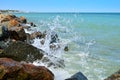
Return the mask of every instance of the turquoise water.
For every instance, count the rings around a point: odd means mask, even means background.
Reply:
[[[69,50],[68,52],[63,52],[62,58],[64,58],[66,67],[61,71],[66,71],[71,75],[79,71],[80,71],[87,76],[89,80],[102,80],[113,73],[119,69],[120,69],[120,14],[118,13],[94,13],[16,13],[17,16],[23,16],[27,18],[29,22],[30,21],[33,22],[38,26],[37,29],[37,30],[41,31],[48,30],[54,30],[58,35],[60,39],[67,43]],[[62,76],[68,77],[63,74]]]

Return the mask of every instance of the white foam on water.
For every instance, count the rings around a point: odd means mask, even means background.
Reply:
[[[59,16],[57,16],[49,23],[42,21],[40,21],[42,27],[47,26],[48,28],[48,30],[46,30],[46,37],[41,39],[36,38],[34,39],[34,43],[32,45],[40,49],[41,49],[47,53],[47,54],[44,55],[44,57],[47,57],[51,62],[55,64],[54,66],[50,66],[50,67],[48,66],[49,62],[42,62],[42,60],[38,60],[33,62],[34,65],[40,66],[44,66],[51,70],[55,76],[55,80],[63,80],[68,78],[75,73],[77,72],[74,72],[78,69],[79,72],[79,69],[75,67],[69,66],[68,65],[71,65],[71,62],[75,63],[77,65],[81,65],[79,66],[85,67],[86,71],[90,70],[89,69],[86,59],[89,57],[89,50],[90,46],[94,44],[95,42],[94,40],[86,42],[85,38],[83,36],[79,36],[78,34],[74,32],[74,34],[71,32],[73,32],[71,28],[69,28],[69,29],[59,23],[59,19],[62,17]],[[78,44],[79,42],[77,41],[80,41],[81,44],[85,45],[84,50],[74,55],[75,54],[72,54],[68,57],[62,56],[65,54],[64,51],[64,47],[70,43],[72,42],[76,42],[77,45]],[[66,34],[65,35],[70,33],[71,35],[71,37],[69,37],[65,39],[64,39],[59,36],[59,41],[55,43],[53,43],[54,46],[55,44],[57,48],[53,49],[50,48],[51,34],[52,36],[53,32],[55,32],[56,31],[57,31],[62,34]],[[76,56],[80,58],[81,59],[77,59],[81,61],[74,61],[76,60],[75,58]],[[31,33],[35,31],[36,30],[30,31],[28,31],[26,30],[27,33]],[[40,41],[42,41],[43,39],[44,43],[45,44],[41,44]],[[64,67],[64,63],[66,63],[67,66],[65,66]],[[70,23],[70,20],[68,20],[68,23]],[[78,46],[77,48],[81,45],[78,45],[77,46]],[[76,46],[75,44],[75,49],[76,47]],[[68,54],[69,56],[69,51]],[[66,61],[68,62],[67,64]],[[60,66],[62,67],[59,67]],[[58,68],[55,68],[56,67]]]

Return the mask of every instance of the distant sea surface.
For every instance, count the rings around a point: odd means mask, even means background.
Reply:
[[[37,25],[36,30],[43,32],[44,31],[49,29],[55,31],[58,35],[59,38],[68,45],[69,49],[69,51],[68,52],[64,52],[64,51],[61,53],[66,65],[65,68],[58,70],[58,75],[60,76],[56,76],[56,80],[62,80],[62,79],[70,77],[70,75],[74,74],[79,71],[81,71],[88,79],[89,80],[102,80],[110,75],[120,69],[120,14],[118,13],[15,13],[15,15],[20,16],[22,16],[26,17],[29,22],[32,22],[36,24]],[[69,75],[65,74],[68,73]]]

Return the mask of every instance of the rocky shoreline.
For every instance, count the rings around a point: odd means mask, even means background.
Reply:
[[[45,42],[45,38],[47,34],[47,32],[46,31],[42,32],[38,31],[39,32],[27,33],[26,34],[25,30],[29,30],[32,27],[38,27],[32,22],[28,22],[26,18],[22,16],[20,17],[10,14],[2,14],[1,12],[0,17],[0,80],[38,80],[54,80],[54,75],[50,70],[43,66],[36,66],[32,64],[29,63],[32,62],[36,60],[40,60],[43,62],[44,62],[48,63],[48,67],[52,65],[56,67],[54,68],[59,67],[63,68],[65,67],[64,60],[58,60],[58,63],[54,63],[47,57],[43,55],[48,55],[48,53],[47,53],[41,49],[39,49],[31,45],[32,44],[34,39],[37,38],[41,39],[41,41],[37,43],[40,43],[42,46]],[[51,40],[49,44],[49,48],[54,50],[59,48],[61,46],[54,44],[60,41],[59,40],[58,35],[54,33],[55,34],[50,34],[51,38],[50,40]],[[67,80],[89,80],[80,72],[78,72],[70,78],[66,79]],[[104,80],[120,80],[120,73],[118,70],[118,73],[113,74],[112,77],[108,77],[107,79]],[[63,50],[68,51],[68,46],[65,46]]]

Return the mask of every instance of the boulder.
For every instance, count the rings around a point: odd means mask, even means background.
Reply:
[[[107,78],[103,80],[120,80],[120,70],[118,70],[118,71]]]
[[[30,24],[30,26],[36,27],[36,25],[32,22],[28,23]]]
[[[42,37],[42,33],[40,32],[35,32],[31,34],[30,35],[31,40],[32,39],[37,38],[41,38]]]
[[[0,13],[0,14],[0,19],[6,18],[4,17],[7,15]]]
[[[64,80],[88,80],[87,77],[86,77],[80,72],[79,72],[75,74],[70,78]]]
[[[68,46],[65,46],[64,49],[64,51],[69,51],[69,50]]]
[[[38,49],[35,47],[31,45],[24,42],[18,41],[15,42],[11,42],[8,47],[4,49],[3,54],[0,54],[0,57],[6,57],[11,58],[17,61],[23,61],[32,62],[38,59],[40,59],[44,56],[42,55],[46,53],[42,50],[40,49]]]
[[[52,72],[43,66],[35,66],[31,64],[24,63],[20,63],[9,58],[0,58],[0,80],[54,80],[54,76]]]
[[[6,27],[4,26],[0,26],[0,41],[7,39],[9,37],[9,33]]]
[[[22,15],[19,19],[21,23],[25,23],[26,25],[27,21]]]
[[[4,49],[7,48],[9,44],[7,43],[9,42],[1,41],[0,42],[0,49]]]
[[[9,34],[11,39],[13,39],[21,41],[25,41],[27,38],[27,36],[24,29],[21,27],[16,27],[11,29],[13,29],[14,30],[9,30]]]
[[[16,27],[20,26],[20,23],[15,19],[13,19],[9,21],[8,26],[8,30],[12,27]]]
[[[6,15],[6,17],[5,15],[1,21],[1,23],[8,21],[9,21],[16,18],[16,16],[14,15]]]

